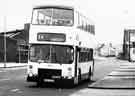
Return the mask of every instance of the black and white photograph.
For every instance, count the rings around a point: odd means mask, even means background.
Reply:
[[[0,71],[0,96],[135,96],[135,4],[135,0],[5,0],[0,2]]]

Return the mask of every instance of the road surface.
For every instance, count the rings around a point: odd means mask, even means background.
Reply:
[[[88,88],[88,85],[90,85],[105,77],[106,75],[110,73],[115,69],[121,65],[123,63],[128,62],[124,61],[117,60],[114,58],[106,58],[104,59],[99,59],[95,61],[95,73],[93,79],[94,82],[85,82],[80,84],[74,88],[68,89],[70,88],[58,88],[53,85],[55,84],[51,84],[45,85],[41,88],[37,87],[35,83],[29,83],[25,81],[26,77],[26,69],[25,67],[15,68],[5,68],[7,69],[1,68],[0,71],[0,96],[135,96],[135,91],[133,90],[122,90],[102,89],[98,89]]]

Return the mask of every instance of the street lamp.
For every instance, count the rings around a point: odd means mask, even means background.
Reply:
[[[5,15],[4,17],[4,68],[6,68],[6,62],[7,60],[6,56],[7,58],[6,53],[7,50],[6,49],[6,37],[7,27],[6,29],[7,25],[6,23],[7,23],[6,19],[7,19]]]
[[[21,61],[21,57],[20,54],[21,56],[20,52],[21,48],[20,50],[20,44],[19,47],[19,65]]]

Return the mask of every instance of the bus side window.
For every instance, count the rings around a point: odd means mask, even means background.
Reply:
[[[79,51],[79,62],[84,62],[88,61],[88,57],[86,52],[83,51]]]

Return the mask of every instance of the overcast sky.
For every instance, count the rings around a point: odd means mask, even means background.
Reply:
[[[64,0],[66,1],[62,0],[2,0],[0,4],[0,13],[1,11],[0,18],[0,30],[1,32],[6,30],[10,31],[11,30],[19,29],[23,28],[24,24],[25,23],[29,23],[30,21],[32,8],[34,5],[47,4],[53,3],[68,4],[73,5],[79,8],[87,17],[92,19],[95,23],[96,31],[96,37],[99,42],[107,42],[118,43],[116,44],[122,43],[123,39],[123,32],[124,28],[129,27],[134,27],[135,25],[135,5],[134,7],[135,1],[133,0]],[[5,24],[6,26],[6,27],[4,26]]]

